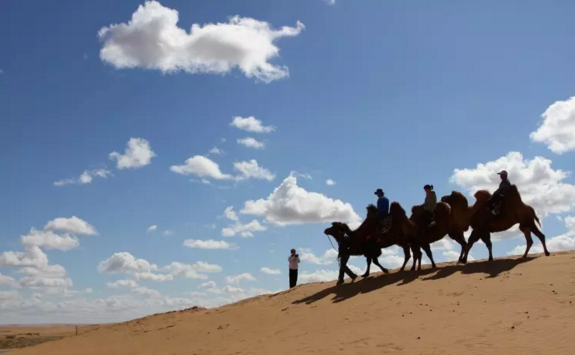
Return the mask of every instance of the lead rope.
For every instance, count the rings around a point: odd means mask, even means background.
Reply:
[[[334,251],[338,252],[338,254],[339,254],[338,250],[334,247],[332,242],[330,236],[326,234],[326,236],[328,239]],[[339,257],[337,258],[339,266],[341,267],[340,259]]]

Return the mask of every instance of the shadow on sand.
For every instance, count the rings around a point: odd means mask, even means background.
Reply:
[[[503,273],[511,270],[518,265],[524,263],[534,260],[534,257],[511,259],[496,259],[493,261],[486,261],[470,263],[466,265],[446,265],[440,266],[436,269],[432,269],[426,268],[419,272],[411,271],[395,272],[386,275],[382,274],[376,277],[371,277],[351,283],[347,283],[322,290],[314,294],[293,302],[293,304],[311,304],[327,297],[333,294],[332,303],[339,303],[355,296],[361,293],[368,293],[397,283],[396,287],[408,284],[416,280],[421,277],[423,281],[436,280],[442,279],[452,275],[458,271],[464,274],[476,274],[478,273],[487,274],[486,278],[493,278]]]

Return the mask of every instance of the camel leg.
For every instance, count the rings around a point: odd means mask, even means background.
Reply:
[[[414,261],[413,266],[411,270],[413,271],[417,268],[416,267],[418,263],[418,269],[416,270],[420,271],[421,269],[421,265],[422,253],[420,248],[419,245],[412,245],[411,247],[414,255]]]
[[[378,257],[374,257],[373,259],[373,263],[379,267],[382,271],[383,272],[386,274],[390,273],[389,272],[389,270],[382,266],[379,262]]]
[[[546,243],[546,239],[545,235],[541,232],[535,224],[534,222],[533,225],[531,228],[532,232],[537,236],[542,244],[546,256],[549,256],[550,254],[547,248]]]
[[[468,255],[471,249],[475,242],[477,242],[480,238],[479,233],[474,230],[471,234],[467,242],[467,245],[465,250],[465,254],[461,262],[464,264],[466,264],[467,263]]]
[[[431,249],[429,244],[425,243],[427,244],[422,245],[422,247],[424,250],[427,256],[430,260],[432,264],[432,268],[436,268],[436,265],[434,261]]]
[[[403,271],[407,263],[411,257],[411,253],[410,252],[409,247],[405,246],[403,246],[404,256],[404,262],[400,270],[401,271]]]
[[[523,258],[526,258],[533,244],[533,241],[531,235],[531,230],[527,227],[520,225],[520,229],[523,233],[525,237],[526,241],[526,248]]]
[[[366,256],[367,267],[366,272],[361,276],[364,278],[368,277],[370,273],[370,268],[372,260],[372,257],[368,256]]]
[[[489,231],[485,233],[481,235],[481,239],[485,244],[488,250],[489,254],[489,261],[493,261],[492,246],[492,244]]]
[[[458,233],[453,233],[449,234],[450,238],[457,242],[461,246],[461,250],[460,255],[458,261],[458,263],[462,262],[464,255],[467,243],[465,240],[464,234],[461,232],[456,232]]]

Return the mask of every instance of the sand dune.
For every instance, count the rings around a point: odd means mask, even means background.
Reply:
[[[436,271],[427,269],[420,273],[395,272],[336,287],[334,282],[307,284],[278,294],[261,296],[211,310],[191,310],[152,316],[120,324],[103,326],[86,333],[15,352],[15,354],[70,355],[84,354],[89,355],[165,355],[194,354],[198,355],[257,354],[464,354],[575,354],[575,342],[572,335],[575,323],[575,253],[559,253],[548,257],[538,256],[524,260],[513,258],[474,262],[464,266],[442,263]]]

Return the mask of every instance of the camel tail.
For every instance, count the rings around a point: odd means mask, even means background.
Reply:
[[[538,217],[535,211],[533,209],[533,212],[534,218],[537,223],[540,226],[538,227],[542,227],[542,226]]]

